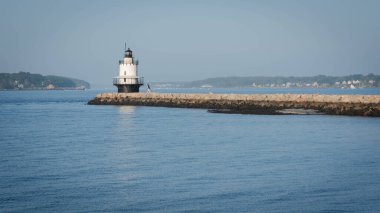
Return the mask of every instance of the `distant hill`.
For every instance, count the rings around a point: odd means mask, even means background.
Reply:
[[[77,79],[58,76],[51,76],[53,75],[44,76],[40,74],[32,74],[28,72],[21,72],[17,73],[0,73],[0,90],[25,89],[25,90],[30,89],[90,89],[90,84],[85,81]]]
[[[196,87],[218,87],[222,88],[229,87],[348,87],[352,85],[358,88],[380,87],[380,75],[376,75],[372,74],[365,75],[357,74],[358,75],[339,76],[341,77],[333,76],[329,76],[321,75],[309,77],[241,77],[226,77],[210,78],[202,80],[188,82],[184,82],[180,84],[176,84],[176,86],[189,88]],[[165,85],[163,82],[161,85]]]

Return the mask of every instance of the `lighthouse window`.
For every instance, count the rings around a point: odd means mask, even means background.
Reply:
[[[126,72],[124,72],[124,75],[126,75]]]
[[[126,78],[124,78],[124,82],[126,82]]]

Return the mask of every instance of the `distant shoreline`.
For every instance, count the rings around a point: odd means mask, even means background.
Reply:
[[[241,86],[237,86],[235,87],[154,87],[154,89],[202,89],[206,90],[215,89],[312,89],[310,90],[315,89],[315,90],[322,89],[338,89],[347,90],[366,89],[380,89],[380,87],[362,87],[353,89],[349,88],[345,88],[329,87],[261,87]]]
[[[225,87],[241,87],[264,88],[349,88],[376,88],[380,87],[380,75],[370,74],[366,75],[358,74],[343,76],[331,76],[321,75],[305,77],[283,76],[244,76],[216,77],[193,81],[186,82],[182,81],[162,82],[152,82],[151,85],[157,87],[183,87],[187,88],[198,87],[206,88]]]
[[[0,73],[0,90],[52,90],[71,89],[69,90],[76,89],[86,89],[90,88],[90,84],[83,80],[72,78],[67,77],[57,76],[50,75],[44,76],[40,74],[34,74],[27,72],[20,72],[18,73]]]
[[[84,88],[56,88],[52,89],[40,88],[29,88],[25,89],[0,89],[0,91],[49,91],[66,90],[87,90]]]

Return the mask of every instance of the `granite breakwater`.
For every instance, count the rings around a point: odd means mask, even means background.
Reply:
[[[323,114],[338,115],[367,116],[380,117],[380,95],[331,95],[309,94],[189,94],[167,93],[105,93],[97,95],[94,99],[89,101],[88,104],[93,105],[125,105],[148,106],[174,107],[185,108],[202,108],[207,109],[211,112],[251,114]]]

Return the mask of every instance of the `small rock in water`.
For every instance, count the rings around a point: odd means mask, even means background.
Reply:
[[[214,113],[233,113],[233,111],[229,109],[208,109],[207,112]]]
[[[276,112],[283,114],[287,114],[302,115],[318,115],[325,114],[318,111],[319,110],[309,109],[297,108],[293,108],[291,109],[287,109],[277,110]]]

